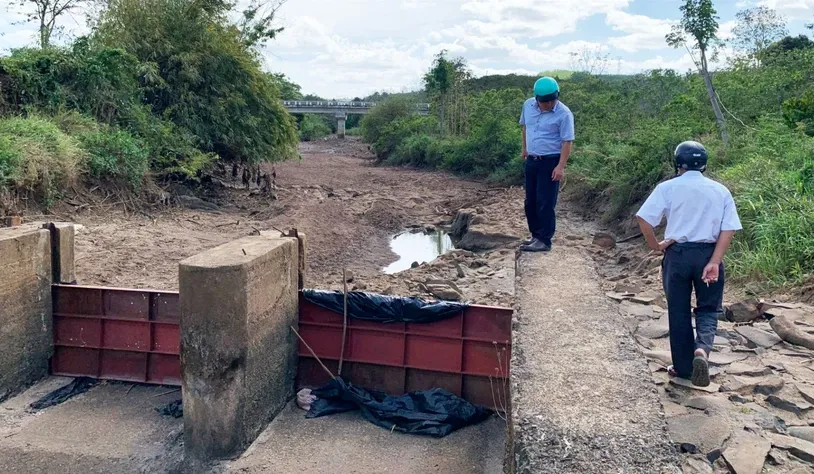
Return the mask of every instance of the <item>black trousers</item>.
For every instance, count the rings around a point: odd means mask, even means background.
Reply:
[[[662,265],[664,289],[668,305],[669,333],[673,365],[679,377],[690,378],[695,349],[704,349],[708,355],[711,352],[717,328],[719,314],[721,313],[724,287],[724,269],[721,263],[718,281],[708,285],[702,281],[703,270],[714,253],[715,243],[675,243],[666,250]],[[693,330],[692,321],[691,298],[694,289],[696,297],[695,320],[695,336]]]
[[[525,212],[530,233],[535,238],[550,246],[556,229],[556,219],[555,208],[557,203],[559,191],[559,181],[553,181],[551,177],[553,171],[559,162],[560,155],[548,155],[541,157],[528,156],[525,163]]]

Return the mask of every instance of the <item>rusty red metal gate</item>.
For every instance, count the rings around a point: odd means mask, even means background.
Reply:
[[[454,318],[427,324],[393,323],[387,324],[350,319],[348,326],[343,375],[358,386],[396,394],[439,387],[452,392],[473,403],[505,411],[508,407],[509,362],[511,355],[511,325],[513,310],[505,308],[472,305]],[[330,370],[336,374],[341,350],[343,315],[322,308],[300,297],[299,331],[303,338]],[[314,388],[328,382],[329,377],[301,342],[299,349],[298,386]]]
[[[57,375],[94,377],[94,378],[166,385],[180,385],[180,334],[179,293],[70,285],[53,285],[54,353],[51,360],[51,372]]]
[[[474,305],[453,318],[429,324],[378,323],[355,320],[349,322],[343,375],[359,386],[394,394],[441,387],[476,404],[506,411],[510,362],[512,309]],[[175,292],[68,285],[53,285],[54,352],[50,368],[53,374],[176,386],[181,384],[179,294]],[[299,325],[301,334],[328,368],[336,373],[341,347],[343,315],[320,308],[300,297]],[[298,387],[317,387],[327,382],[328,378],[307,349],[300,343],[297,381]]]

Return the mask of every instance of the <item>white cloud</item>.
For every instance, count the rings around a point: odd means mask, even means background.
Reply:
[[[792,20],[797,19],[803,19],[808,20],[813,19],[814,15],[814,0],[762,0],[759,4],[776,10],[781,14]]]
[[[645,16],[636,6],[651,0],[548,0],[544,3],[536,0],[351,0],[342,3],[331,0],[291,0],[278,11],[277,23],[286,29],[262,51],[265,68],[285,74],[302,86],[304,92],[339,98],[362,96],[377,90],[396,91],[419,88],[424,74],[439,51],[446,50],[453,56],[464,56],[475,75],[512,73],[533,75],[548,69],[571,69],[580,59],[602,63],[606,71],[629,73],[656,68],[674,68],[684,72],[694,66],[683,50],[672,50],[663,39],[675,20]],[[0,50],[36,42],[36,28],[32,25],[13,27],[7,15],[0,18]],[[766,0],[806,13],[801,6],[814,0]],[[720,29],[723,37],[731,28],[725,18]],[[82,31],[75,19],[67,28],[76,32]]]
[[[532,0],[468,0],[460,7],[464,11],[472,14],[479,20],[469,21],[469,25],[481,34],[503,34],[535,38],[555,36],[576,31],[577,23],[581,20],[595,15],[625,8],[630,4],[630,0],[584,0],[577,2],[570,0],[550,0],[543,2]]]
[[[611,37],[608,41],[612,46],[626,52],[636,52],[642,50],[656,50],[665,48],[665,37],[676,22],[672,20],[657,19],[642,15],[631,14],[620,10],[616,10],[607,13],[606,22],[613,30],[628,33],[628,35]]]

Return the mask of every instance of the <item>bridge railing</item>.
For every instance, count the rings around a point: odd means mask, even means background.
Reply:
[[[352,101],[292,101],[287,100],[282,101],[283,105],[288,108],[311,108],[318,109],[332,108],[339,109],[355,109],[353,108],[369,109],[375,107],[376,102]],[[430,104],[423,103],[416,106],[419,111],[426,112],[430,110]]]

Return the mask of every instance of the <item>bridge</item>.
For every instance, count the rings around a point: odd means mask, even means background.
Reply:
[[[337,134],[340,138],[345,136],[345,126],[347,115],[351,114],[366,115],[376,106],[376,102],[352,101],[282,101],[284,106],[291,114],[329,114],[334,116],[337,121]],[[425,103],[416,104],[417,113],[421,115],[427,115],[430,111],[430,105]]]

